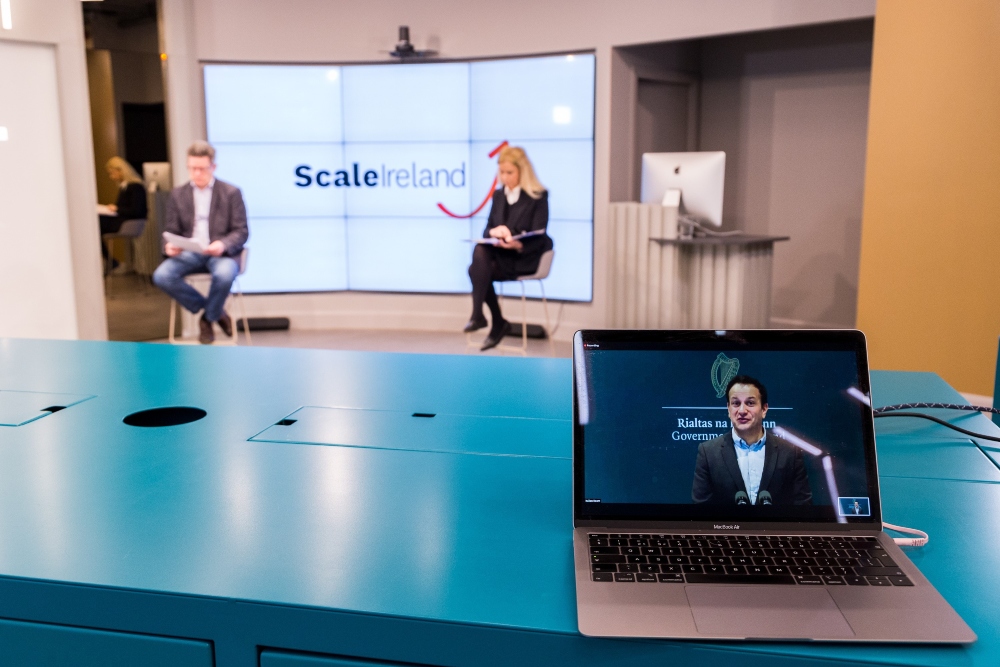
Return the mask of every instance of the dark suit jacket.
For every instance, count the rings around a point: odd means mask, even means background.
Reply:
[[[120,222],[133,219],[142,219],[147,218],[147,196],[145,188],[142,183],[130,183],[124,188],[120,189],[116,202],[117,210],[117,217]]]
[[[220,240],[226,247],[225,256],[238,256],[249,236],[245,205],[239,188],[216,178],[213,186],[209,217],[209,235],[210,241]],[[188,238],[192,237],[194,224],[194,199],[193,188],[189,182],[172,190],[167,203],[164,230]]]
[[[500,225],[506,225],[514,235],[529,231],[544,230],[548,222],[548,213],[547,192],[543,192],[537,200],[522,191],[516,204],[508,205],[503,188],[499,188],[494,193],[487,225],[483,234],[484,239],[490,236],[488,231]],[[521,252],[496,248],[495,256],[500,274],[495,279],[513,279],[521,275],[530,275],[536,271],[542,255],[545,251],[553,248],[552,239],[546,234],[521,240],[524,246]]]
[[[736,492],[747,492],[739,467],[734,447],[732,431],[699,445],[691,499],[696,503],[706,503],[734,505]],[[770,492],[774,505],[810,505],[812,496],[804,463],[802,450],[768,432],[765,447],[765,457],[759,490]]]

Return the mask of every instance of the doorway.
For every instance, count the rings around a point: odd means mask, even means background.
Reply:
[[[115,204],[121,189],[106,175],[105,164],[112,155],[124,158],[142,178],[145,162],[166,162],[168,158],[164,104],[165,100],[159,42],[157,4],[155,0],[106,0],[102,2],[83,3],[83,23],[86,40],[98,199],[101,204]],[[166,339],[170,300],[151,284],[151,275],[160,261],[161,206],[157,199],[161,194],[150,194],[147,199],[147,218],[140,237],[119,237],[113,242],[112,263],[118,266],[105,277],[105,300],[109,339],[130,341]]]

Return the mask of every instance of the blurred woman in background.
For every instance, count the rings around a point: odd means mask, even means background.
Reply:
[[[127,161],[115,155],[106,162],[106,170],[109,177],[119,188],[115,204],[108,205],[104,208],[115,215],[103,214],[99,216],[101,234],[117,233],[124,222],[133,219],[145,219],[147,215],[147,201],[145,188],[142,179]],[[107,259],[107,249],[102,241],[102,255]]]
[[[544,252],[553,248],[552,240],[545,232],[548,221],[547,192],[537,179],[532,165],[523,148],[507,146],[498,155],[498,173],[502,186],[494,192],[488,223],[483,234],[484,241],[475,245],[472,261],[468,271],[472,284],[473,307],[471,318],[463,329],[467,333],[483,328],[488,324],[482,309],[484,302],[491,312],[491,328],[480,350],[486,350],[496,346],[511,329],[511,325],[503,318],[493,282],[511,280],[534,273]]]

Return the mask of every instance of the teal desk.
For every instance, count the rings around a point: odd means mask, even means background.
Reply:
[[[886,520],[929,530],[931,543],[910,555],[978,634],[981,641],[966,648],[694,643],[583,638],[576,630],[571,534],[571,370],[569,360],[356,353],[293,349],[209,348],[142,344],[0,340],[0,423],[0,475],[0,665],[199,665],[225,667],[332,667],[386,665],[726,665],[886,664],[899,665],[995,665],[1000,663],[1000,623],[996,616],[1000,488],[995,448],[922,420],[884,419],[876,422]],[[933,374],[873,373],[875,403],[961,398]],[[193,406],[207,411],[205,419],[182,425],[142,429],[121,423],[129,413],[164,406]],[[971,430],[1000,434],[1000,429],[979,414],[948,414]],[[951,565],[959,553],[968,558],[971,576]]]

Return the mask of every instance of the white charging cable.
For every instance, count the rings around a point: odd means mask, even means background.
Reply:
[[[929,536],[926,532],[916,529],[899,526],[883,522],[883,527],[897,532],[919,536],[914,538],[894,537],[893,540],[898,546],[906,546],[921,547],[927,544],[929,540]]]

